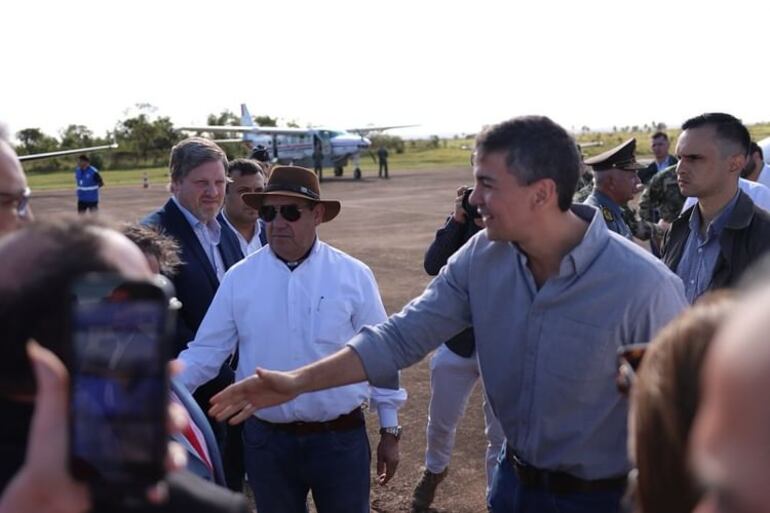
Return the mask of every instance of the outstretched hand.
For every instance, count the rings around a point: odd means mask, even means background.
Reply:
[[[230,424],[238,424],[248,419],[256,410],[285,403],[297,397],[300,392],[300,385],[297,376],[292,372],[271,371],[258,368],[255,374],[229,386],[211,399],[212,406],[209,410],[209,415],[220,421],[228,420]]]

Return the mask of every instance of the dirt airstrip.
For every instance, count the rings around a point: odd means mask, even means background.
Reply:
[[[467,167],[429,170],[394,170],[389,180],[381,180],[366,173],[363,180],[329,179],[322,184],[322,197],[342,200],[342,211],[338,218],[320,227],[320,238],[371,266],[376,276],[387,312],[393,313],[422,291],[429,280],[422,266],[424,251],[432,240],[435,232],[452,208],[456,186],[463,184],[472,185],[471,172]],[[402,373],[402,384],[409,392],[409,400],[400,412],[400,422],[405,427],[401,445],[401,460],[396,477],[385,488],[372,484],[372,511],[388,513],[410,511],[411,494],[423,464],[429,388],[428,358]],[[434,505],[436,512],[483,512],[485,481],[483,463],[485,444],[479,387],[470,400],[468,410],[459,427],[449,475],[439,489]],[[164,203],[168,197],[164,184],[154,183],[146,190],[138,182],[136,187],[104,187],[100,203],[101,213],[119,221],[136,221]],[[37,217],[54,216],[63,212],[75,212],[74,190],[34,192],[32,206]],[[368,414],[369,431],[374,451],[378,440],[376,415]]]

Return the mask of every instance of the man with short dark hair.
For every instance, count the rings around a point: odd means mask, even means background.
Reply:
[[[226,188],[224,206],[217,218],[224,231],[230,231],[239,243],[241,258],[248,256],[267,244],[264,223],[259,219],[258,212],[244,203],[242,199],[243,194],[263,191],[265,178],[263,170],[257,161],[249,159],[237,159],[229,162],[227,175],[229,179]]]
[[[683,124],[676,151],[678,158],[677,173],[679,188],[684,196],[697,199],[697,203],[685,211],[672,225],[665,238],[662,259],[683,281],[688,301],[692,303],[707,290],[733,286],[749,265],[770,249],[770,214],[755,205],[751,198],[738,187],[740,175],[746,164],[750,143],[749,131],[737,118],[725,113],[706,113],[690,119]]]
[[[75,170],[76,190],[78,202],[77,207],[78,213],[82,214],[88,211],[94,212],[98,211],[99,195],[99,188],[103,186],[103,181],[99,172],[96,168],[90,165],[90,159],[84,154],[79,156],[78,161],[78,165]]]
[[[665,132],[659,131],[653,134],[651,138],[651,146],[654,156],[654,160],[646,168],[639,170],[639,177],[642,183],[646,185],[656,174],[677,163],[677,158],[669,154],[670,144],[668,136]]]
[[[617,349],[623,345],[646,342],[686,305],[680,280],[655,258],[626,239],[608,230],[600,212],[589,206],[571,203],[582,163],[574,141],[564,129],[546,117],[527,116],[491,126],[478,136],[474,166],[475,186],[469,202],[481,213],[485,228],[457,251],[422,295],[384,323],[364,328],[340,351],[320,361],[291,372],[261,370],[214,397],[211,414],[239,423],[256,410],[292,399],[303,393],[366,380],[377,386],[396,386],[397,370],[413,364],[448,339],[470,326],[474,328],[477,356],[487,398],[506,435],[507,446],[500,458],[490,496],[492,512],[617,512],[629,469],[626,451],[627,402],[619,396],[615,383]]]
[[[244,194],[246,204],[258,210],[267,227],[268,246],[239,263],[227,273],[194,339],[180,357],[186,366],[180,378],[191,391],[209,379],[237,346],[240,350],[236,376],[246,378],[258,366],[289,368],[333,353],[362,327],[384,321],[385,313],[372,271],[359,261],[317,239],[317,226],[335,218],[341,209],[340,201],[321,199],[318,177],[309,169],[291,166],[274,167],[264,192]],[[397,410],[407,397],[403,390],[380,390],[357,384],[302,397],[285,406],[259,410],[243,426],[244,461],[259,513],[300,513],[306,511],[307,493],[311,491],[319,513],[361,513],[369,510],[370,452],[361,405],[370,400],[378,413],[382,430],[377,452],[379,480],[382,484],[392,478],[398,463],[399,432]]]

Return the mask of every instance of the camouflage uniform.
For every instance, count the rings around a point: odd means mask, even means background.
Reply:
[[[651,223],[639,217],[636,211],[631,208],[628,204],[620,205],[623,219],[635,237],[644,241],[649,240],[653,233],[659,229]]]
[[[673,222],[679,215],[686,199],[681,193],[677,183],[676,166],[671,166],[653,176],[648,186],[642,193],[639,204],[639,213],[642,219],[654,223],[661,219],[669,223]]]
[[[593,179],[593,173],[587,172],[581,175],[578,181],[575,194],[573,196],[573,203],[584,203],[585,201],[590,195],[592,193],[594,184]]]

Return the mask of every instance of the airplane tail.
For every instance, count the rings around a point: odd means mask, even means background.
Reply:
[[[244,132],[242,135],[242,142],[251,149],[261,146],[270,147],[269,137],[253,132]],[[259,128],[259,126],[251,115],[245,103],[241,103],[241,125]]]
[[[255,124],[253,119],[249,112],[249,110],[244,102],[241,106],[241,124],[244,126],[259,126]]]

